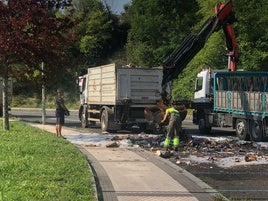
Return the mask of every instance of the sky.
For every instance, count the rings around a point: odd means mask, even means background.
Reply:
[[[128,3],[131,3],[131,0],[102,0],[104,1],[110,6],[112,11],[117,14],[119,14],[124,11],[124,5]]]

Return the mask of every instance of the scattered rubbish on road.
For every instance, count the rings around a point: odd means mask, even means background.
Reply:
[[[116,135],[108,134],[99,134],[93,133],[91,134],[81,134],[76,136],[66,136],[67,139],[78,144],[82,142],[86,142],[86,146],[97,147],[122,148],[141,148],[149,151],[157,155],[157,156],[172,160],[177,164],[196,165],[203,163],[213,164],[220,167],[226,168],[234,166],[243,165],[268,164],[268,143],[264,142],[240,141],[237,137],[231,136],[222,137],[200,136],[197,135],[187,136],[187,138],[180,141],[179,150],[174,152],[171,148],[168,152],[163,148],[163,142],[165,139],[165,134],[148,134],[144,133],[134,134],[120,134]]]
[[[196,136],[191,136],[186,140],[181,141],[179,148],[179,151],[176,152],[172,150],[167,153],[163,147],[163,142],[165,138],[164,134],[155,135],[151,135],[142,133],[140,134],[133,134],[122,137],[115,137],[114,139],[121,141],[119,144],[125,140],[128,140],[128,144],[132,147],[140,147],[152,152],[156,154],[157,156],[169,159],[178,158],[175,163],[177,164],[184,163],[188,165],[194,165],[202,163],[212,163],[218,166],[227,168],[233,166],[240,165],[263,164],[268,164],[268,143],[257,143],[249,141],[242,141],[235,137],[227,136],[229,137],[218,137]]]

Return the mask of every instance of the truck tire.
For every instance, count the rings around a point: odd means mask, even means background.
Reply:
[[[81,122],[81,127],[83,128],[87,128],[88,126],[88,106],[86,105],[84,105],[82,111],[81,109],[81,114],[80,118]]]
[[[252,120],[250,124],[250,129],[251,133],[250,131],[251,136],[250,136],[252,141],[257,142],[259,142],[263,140],[263,135],[262,122],[258,120]]]
[[[100,122],[101,126],[101,130],[107,132],[112,132],[112,133],[116,132],[116,131],[121,129],[121,125],[120,124],[116,124],[113,120],[114,116],[114,114],[113,110],[108,107],[104,107],[104,108],[101,113],[101,117]]]
[[[210,125],[209,127],[206,127],[206,124],[205,119],[200,119],[198,124],[199,130],[200,133],[203,134],[210,134],[211,130],[211,129]]]
[[[101,130],[104,131],[108,131],[109,117],[107,109],[104,109],[101,114],[101,118],[100,123],[101,121]]]
[[[247,121],[243,119],[237,119],[236,122],[236,133],[237,137],[241,140],[246,140],[246,141],[250,139],[249,133],[248,132]]]

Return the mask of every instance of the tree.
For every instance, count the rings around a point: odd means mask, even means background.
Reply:
[[[74,26],[75,33],[77,37],[77,43],[75,49],[79,54],[84,56],[83,60],[88,64],[94,65],[98,63],[108,51],[110,49],[109,46],[112,40],[112,34],[113,30],[112,21],[110,17],[108,12],[102,2],[97,0],[74,0],[74,6],[75,16],[79,21],[75,27]]]
[[[238,35],[239,53],[240,51],[239,67],[246,70],[268,70],[268,65],[267,67],[268,59],[268,22],[267,24],[268,18],[268,5],[267,0],[250,0],[246,2],[242,0],[234,1],[235,10],[236,12]]]
[[[127,57],[130,62],[139,66],[148,67],[161,65],[166,57],[174,50],[177,45],[181,43],[184,38],[191,30],[198,17],[195,14],[198,9],[198,6],[195,0],[185,1],[180,0],[176,1],[170,0],[146,0],[142,1],[134,0],[131,5],[127,8],[125,17],[130,21],[131,26],[126,47],[127,49]]]
[[[128,26],[120,20],[120,16],[113,14],[109,6],[106,1],[92,0],[73,0],[74,10],[74,15],[78,22],[73,29],[75,33],[75,37],[77,38],[77,42],[72,46],[72,51],[76,56],[76,70],[75,74],[82,74],[86,73],[86,69],[91,66],[102,65],[111,62],[116,62],[122,64],[125,59],[124,46],[126,42]]]
[[[6,85],[8,76],[14,76],[18,79],[24,80],[26,78],[30,80],[35,80],[36,83],[40,83],[44,82],[41,75],[42,70],[40,65],[43,61],[46,65],[45,71],[43,72],[46,76],[45,82],[50,83],[57,79],[57,76],[66,68],[67,62],[68,54],[65,48],[67,43],[67,31],[72,25],[70,18],[58,12],[71,5],[71,0],[48,0],[44,1],[36,0],[9,0],[5,1],[0,1],[0,50],[1,70],[2,68],[1,74],[4,78]],[[4,108],[4,129],[9,130],[7,108]],[[4,89],[3,97],[5,95],[6,89]],[[8,106],[5,102],[3,105]]]

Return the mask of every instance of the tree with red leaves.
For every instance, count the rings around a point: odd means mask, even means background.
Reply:
[[[66,48],[70,41],[68,31],[72,25],[71,14],[65,15],[64,12],[71,4],[71,0],[7,0],[5,1],[0,1],[0,76],[4,78],[3,103],[4,119],[4,129],[9,130],[8,120],[7,95],[7,80],[9,76],[12,76],[19,80],[23,80],[26,78],[30,80],[35,80],[35,83],[41,83],[45,81],[47,84],[51,83],[56,80],[58,75],[63,74],[68,64],[68,52]],[[42,77],[41,63],[45,62],[45,67],[43,73],[45,76],[45,80]]]

